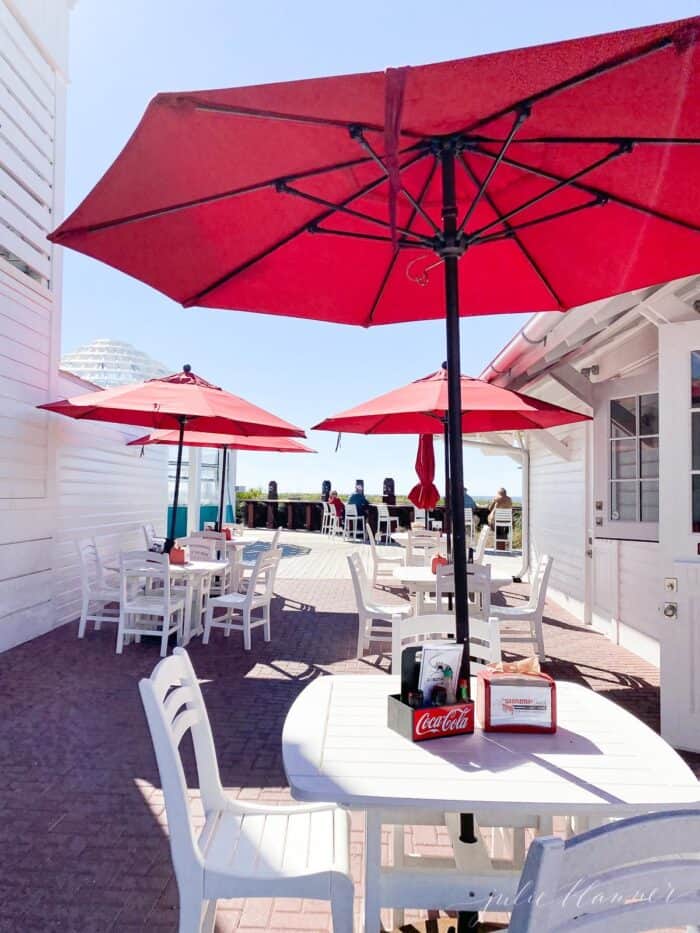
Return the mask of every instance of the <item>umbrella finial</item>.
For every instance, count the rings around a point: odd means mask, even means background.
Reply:
[[[441,369],[445,371],[447,371],[448,366],[447,365],[447,361],[443,361],[441,365]]]
[[[189,374],[190,373],[192,368],[191,365],[187,363],[183,365],[183,372],[187,374]]]

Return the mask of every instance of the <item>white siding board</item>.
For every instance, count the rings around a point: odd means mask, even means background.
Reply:
[[[0,136],[0,165],[23,187],[38,200],[47,205],[52,205],[52,188],[50,182],[44,177],[25,159],[19,153],[1,133]]]
[[[0,25],[19,53],[49,90],[53,87],[55,79],[54,73],[52,68],[33,43],[22,26],[11,12],[4,0],[0,0]],[[55,12],[57,7],[56,0],[51,0]]]
[[[0,544],[0,583],[13,578],[50,570],[52,555],[52,546],[49,537],[34,540],[16,541],[6,544]]]
[[[41,200],[36,198],[0,165],[0,190],[8,199],[25,213],[38,225],[48,232],[52,224],[52,215],[48,206]]]

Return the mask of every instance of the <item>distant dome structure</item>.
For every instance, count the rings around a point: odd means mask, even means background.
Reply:
[[[166,375],[173,371],[127,342],[104,338],[98,339],[67,354],[61,359],[60,368],[68,371],[103,388],[111,388],[122,385],[141,382]]]

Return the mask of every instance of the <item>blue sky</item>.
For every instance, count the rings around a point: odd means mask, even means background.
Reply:
[[[434,4],[412,0],[352,0],[343,4],[313,0],[239,2],[235,0],[124,0],[80,0],[72,14],[67,143],[66,210],[72,211],[118,154],[152,96],[159,91],[245,85],[437,61],[690,16],[698,13],[697,1],[605,0],[574,4],[537,0],[478,4],[471,2]],[[306,428],[327,416],[435,370],[444,358],[444,328],[436,322],[363,329],[258,315],[200,309],[187,311],[144,285],[97,262],[66,251],[62,345],[65,352],[99,337],[123,338],[175,369],[186,361],[207,378]],[[346,493],[357,476],[365,479],[368,492],[380,492],[383,476],[394,475],[399,493],[413,486],[416,438],[345,436],[337,454],[334,435],[312,431],[308,437],[318,456],[240,454],[238,482],[258,486],[274,478],[284,490],[316,490],[325,478]],[[522,314],[463,320],[462,333],[463,372],[476,375],[526,319]],[[510,460],[465,452],[465,478],[472,492],[487,494],[502,484],[519,493],[520,472]]]

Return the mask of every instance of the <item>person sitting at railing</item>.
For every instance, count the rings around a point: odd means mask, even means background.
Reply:
[[[348,498],[348,505],[353,505],[357,507],[358,515],[367,518],[369,512],[370,504],[364,495],[363,489],[361,485],[357,484],[354,493]]]
[[[488,524],[492,529],[494,526],[496,509],[512,509],[513,504],[512,499],[508,496],[505,487],[499,488],[495,497],[489,505]]]
[[[332,490],[329,495],[328,504],[333,508],[339,524],[342,526],[344,522],[345,507],[336,490]]]

